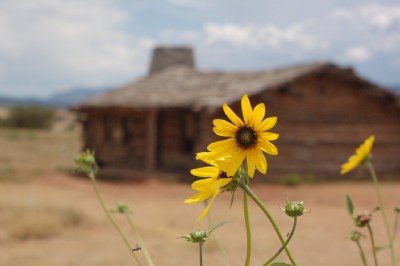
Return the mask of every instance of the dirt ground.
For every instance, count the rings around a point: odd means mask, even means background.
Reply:
[[[135,265],[130,252],[103,213],[89,180],[70,176],[64,173],[74,166],[73,159],[81,150],[81,133],[72,116],[64,111],[60,113],[60,122],[50,131],[17,130],[0,128],[0,266],[116,266]],[[280,209],[285,203],[287,197],[291,200],[303,200],[310,212],[300,218],[296,232],[289,247],[299,266],[315,266],[362,265],[356,245],[345,237],[355,228],[345,209],[345,193],[349,193],[355,202],[355,212],[372,209],[378,204],[375,192],[370,182],[360,183],[343,182],[338,183],[305,184],[294,187],[266,184],[258,184],[252,187],[270,210],[285,236],[290,230],[292,222]],[[122,183],[98,182],[108,208],[114,208],[116,202],[125,201],[133,211],[133,220],[151,254],[156,266],[178,266],[199,265],[197,246],[177,237],[190,233],[194,229],[209,227],[205,219],[199,225],[196,221],[203,208],[202,204],[189,205],[182,202],[193,194],[190,185],[172,182],[173,178],[169,182],[152,180],[140,183]],[[230,209],[230,194],[224,193],[218,197],[211,211],[213,224],[226,220],[230,222],[217,230],[213,237],[204,245],[204,265],[214,266],[225,265],[223,256],[218,248],[215,236],[223,243],[229,258],[229,265],[238,266],[244,265],[246,246],[241,191],[237,191],[233,205]],[[261,265],[281,246],[271,226],[256,205],[251,202],[250,207],[252,230],[253,255],[251,265]],[[382,191],[392,227],[394,223],[393,206],[400,204],[400,182],[382,184]],[[374,214],[372,224],[378,246],[387,242],[380,212]],[[115,216],[128,235],[132,248],[136,247],[136,242],[124,217]],[[373,266],[369,239],[365,238],[362,243],[369,261]],[[387,249],[379,252],[380,266],[389,265]],[[397,258],[400,264],[400,245],[396,244]],[[135,252],[143,260],[143,249]],[[283,254],[278,260],[289,262]],[[397,236],[397,244],[400,240],[399,232]]]
[[[61,209],[73,209],[81,214],[80,222],[72,226],[67,226],[49,236],[20,239],[10,236],[6,226],[0,227],[0,265],[61,265],[92,265],[100,266],[135,265],[126,247],[106,218],[99,205],[89,180],[58,173],[52,173],[29,181],[0,183],[0,214],[6,214],[10,208],[24,207],[38,210],[38,205]],[[287,187],[279,185],[258,185],[253,188],[272,212],[284,235],[289,231],[292,221],[285,216],[279,207],[284,205],[287,196],[291,200],[304,200],[305,204],[311,211],[299,219],[298,228],[290,245],[291,250],[299,265],[362,265],[355,244],[345,237],[354,227],[346,212],[344,201],[344,193],[350,193],[355,203],[355,210],[369,210],[376,206],[376,196],[370,183],[335,183],[331,184],[302,185],[295,187]],[[174,266],[181,265],[198,265],[197,246],[177,237],[189,233],[194,229],[208,227],[205,220],[198,226],[196,219],[202,209],[202,205],[188,205],[183,203],[184,199],[192,194],[189,185],[164,182],[151,180],[143,183],[118,183],[100,182],[99,186],[109,207],[113,208],[114,202],[125,201],[134,212],[134,221],[154,259],[156,265]],[[243,265],[246,247],[242,213],[242,196],[239,190],[231,209],[229,194],[222,194],[216,201],[212,209],[212,218],[215,223],[226,219],[230,222],[217,230],[216,236],[223,242],[229,257],[230,265]],[[268,222],[255,205],[250,203],[251,218],[253,237],[253,252],[252,265],[260,265],[279,248],[279,243]],[[217,246],[214,238],[205,244],[204,265],[224,265],[223,257]],[[400,183],[384,183],[382,188],[387,206],[393,206],[400,203]],[[385,234],[380,213],[376,213],[372,223],[378,245],[385,242]],[[117,219],[128,233],[133,248],[136,243],[123,216]],[[380,265],[389,265],[387,251],[381,251],[379,255]],[[364,239],[362,243],[370,260],[370,248],[368,239]],[[389,211],[392,226],[395,215]],[[35,212],[31,212],[30,220],[35,221]],[[12,223],[18,224],[18,214]],[[137,255],[142,258],[142,251],[137,251]],[[288,261],[283,254],[281,261]],[[399,244],[396,253],[400,254]]]

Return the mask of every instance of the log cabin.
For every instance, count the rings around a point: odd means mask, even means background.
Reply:
[[[188,47],[158,47],[154,51],[148,75],[132,83],[94,97],[75,108],[79,115],[83,128],[83,138],[84,148],[94,149],[100,166],[148,172],[159,172],[186,173],[189,169],[201,165],[194,157],[196,152],[204,151],[210,142],[220,139],[212,132],[212,120],[216,118],[226,118],[221,107],[225,102],[240,114],[240,98],[247,93],[254,108],[257,103],[265,102],[267,110],[266,116],[278,116],[278,123],[271,131],[280,134],[280,138],[275,142],[279,151],[279,156],[267,156],[268,166],[267,178],[275,179],[288,174],[312,175],[338,179],[341,165],[369,135],[375,134],[376,142],[373,149],[374,161],[377,172],[383,175],[398,179],[400,174],[400,105],[399,96],[357,75],[353,69],[339,66],[330,62],[321,62],[298,65],[282,68],[251,72],[222,72],[198,70],[195,66],[192,49]],[[366,171],[355,170],[352,176],[358,177],[369,176]]]

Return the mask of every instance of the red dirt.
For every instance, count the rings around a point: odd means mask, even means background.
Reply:
[[[97,200],[89,180],[70,177],[56,172],[30,181],[19,183],[0,183],[0,212],[15,206],[50,206],[62,208],[74,208],[83,214],[84,222],[76,227],[64,229],[52,237],[41,239],[17,240],[9,236],[7,231],[0,228],[0,265],[41,265],[55,265],[59,266],[76,265],[95,266],[134,265],[128,250],[103,213]],[[353,198],[356,211],[370,210],[377,206],[377,199],[374,189],[370,183],[328,183],[292,187],[277,185],[258,184],[253,188],[270,210],[281,228],[283,236],[289,232],[292,221],[278,208],[285,204],[286,196],[291,200],[304,200],[306,208],[312,210],[299,219],[297,230],[289,246],[299,265],[322,265],[326,266],[349,265],[362,265],[356,245],[345,237],[355,228],[345,209],[344,196],[348,192]],[[168,183],[155,180],[142,183],[118,183],[100,182],[99,186],[110,209],[118,201],[125,201],[134,212],[133,219],[152,255],[156,265],[170,266],[189,265],[198,265],[197,246],[177,237],[186,234],[199,227],[208,227],[205,219],[199,226],[196,220],[204,205],[188,205],[183,203],[183,199],[193,194],[189,184]],[[227,219],[229,223],[218,229],[216,234],[225,246],[230,258],[230,265],[243,265],[244,261],[246,245],[242,213],[242,193],[238,191],[233,205],[230,209],[230,195],[225,193],[218,197],[211,211],[214,223]],[[260,265],[279,248],[279,243],[270,225],[255,204],[251,203],[250,207],[253,238],[253,255],[251,265]],[[394,218],[393,206],[400,204],[400,183],[385,183],[381,186],[392,226]],[[223,257],[217,247],[215,240],[212,238],[205,244],[204,265],[224,265]],[[372,224],[378,245],[383,245],[387,239],[380,212],[374,214]],[[389,252],[385,250],[379,253],[380,265],[389,265]],[[134,247],[136,243],[123,217],[118,217],[118,221],[126,229]],[[372,266],[369,239],[363,239],[362,244]],[[397,256],[400,262],[400,245],[396,245]],[[138,257],[143,258],[142,251],[136,251]],[[283,254],[279,260],[289,262]],[[363,234],[367,235],[367,231],[363,229]]]

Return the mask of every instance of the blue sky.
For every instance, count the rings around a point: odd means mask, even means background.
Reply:
[[[248,0],[133,0],[129,1],[115,0],[44,0],[28,1],[0,0],[0,95],[23,97],[28,96],[43,97],[75,87],[117,86],[133,81],[147,73],[152,49],[158,45],[191,45],[195,50],[197,68],[205,70],[242,70],[246,71],[266,69],[313,61],[332,61],[343,66],[352,66],[361,76],[383,85],[400,84],[400,2],[393,0],[370,1],[364,0],[339,0],[331,1],[309,0]]]

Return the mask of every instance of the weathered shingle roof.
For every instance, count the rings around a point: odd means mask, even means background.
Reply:
[[[224,103],[230,103],[239,100],[243,94],[253,95],[270,88],[275,87],[302,76],[318,71],[327,67],[335,67],[334,65],[326,63],[314,63],[267,71],[251,72],[206,72],[184,67],[174,66],[162,71],[148,76],[133,83],[103,94],[93,97],[81,105],[80,108],[91,107],[134,107],[138,108],[159,107],[186,107],[197,109],[205,107],[213,109],[220,106]]]

